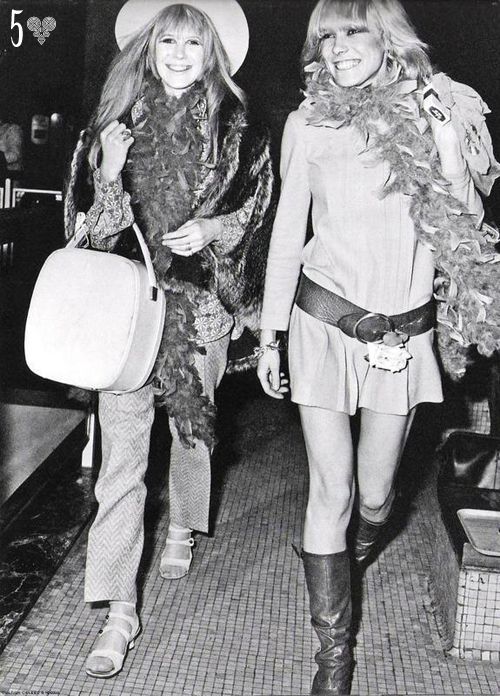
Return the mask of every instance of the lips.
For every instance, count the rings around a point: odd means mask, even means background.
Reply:
[[[192,67],[190,66],[181,66],[167,65],[166,67],[170,70],[179,73],[186,72]]]
[[[358,59],[352,59],[348,60],[337,61],[334,63],[335,69],[341,71],[345,71],[350,70],[358,66],[361,61]]]

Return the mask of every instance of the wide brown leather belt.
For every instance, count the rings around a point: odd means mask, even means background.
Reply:
[[[426,332],[434,326],[435,314],[434,301],[432,300],[421,306],[404,313],[390,316],[366,310],[354,304],[319,285],[302,273],[295,302],[299,308],[319,320],[339,328],[347,335],[366,343],[383,341],[386,334],[393,333],[402,334],[408,336],[415,336]]]

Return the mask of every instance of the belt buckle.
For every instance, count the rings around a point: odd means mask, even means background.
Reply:
[[[356,339],[363,343],[379,343],[383,341],[383,338],[386,333],[394,331],[394,325],[391,319],[386,315],[380,313],[368,312],[357,320],[353,328],[353,334]],[[375,320],[372,328],[369,324],[364,327],[362,325],[365,321]]]

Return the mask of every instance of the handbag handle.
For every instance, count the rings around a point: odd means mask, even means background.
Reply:
[[[149,288],[149,296],[152,301],[157,301],[158,295],[158,286],[156,276],[152,262],[150,253],[143,236],[136,222],[134,222],[132,226],[142,252],[148,275],[150,287]]]
[[[143,236],[143,235],[135,221],[132,226],[141,250],[148,276],[149,282],[149,298],[153,301],[157,301],[158,295],[158,285],[150,253]],[[80,247],[83,240],[87,240],[87,236],[83,221],[78,225],[78,217],[77,220],[77,224],[74,236],[67,243],[66,247]]]

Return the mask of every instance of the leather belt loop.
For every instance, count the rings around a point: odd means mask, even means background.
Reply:
[[[364,309],[319,285],[302,273],[295,302],[298,307],[310,315],[326,323],[337,327],[350,337],[355,338],[365,343],[372,342],[380,342],[387,333],[395,332],[409,336],[415,336],[426,332],[433,328],[435,318],[434,303],[433,299],[419,307],[404,313],[389,316]]]

